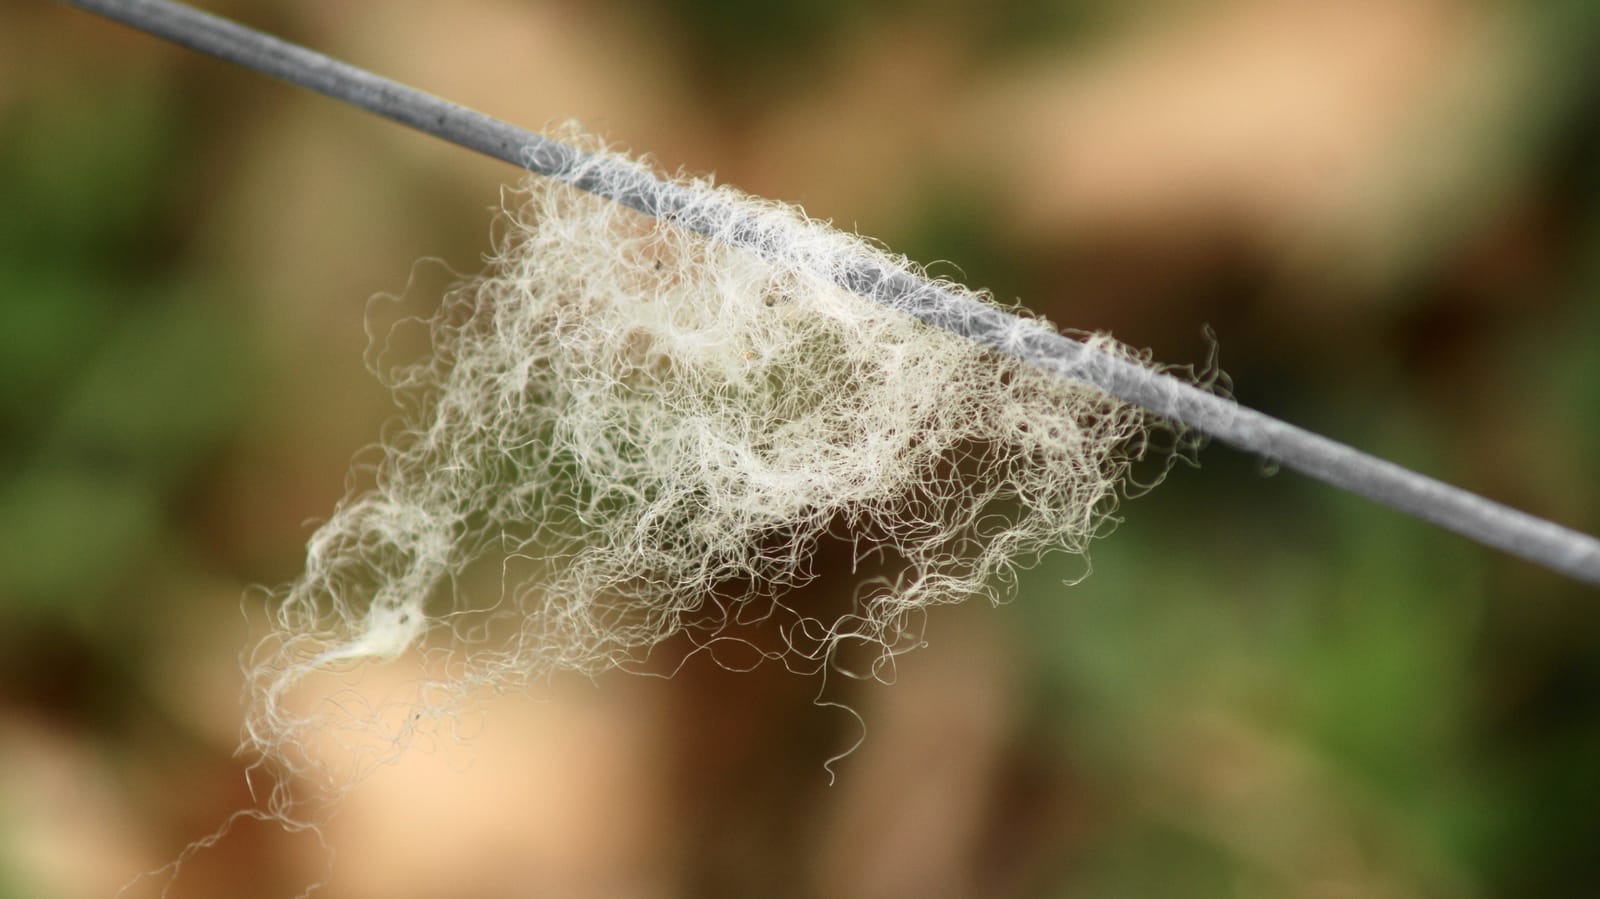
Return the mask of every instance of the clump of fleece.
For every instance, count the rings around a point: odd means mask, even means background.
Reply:
[[[845,290],[847,264],[917,273],[908,262],[786,207],[701,181],[678,179],[671,188],[718,212],[704,235],[549,179],[535,177],[510,197],[486,273],[451,290],[428,323],[432,349],[423,360],[387,374],[405,415],[385,437],[368,485],[349,495],[310,539],[304,573],[276,599],[272,635],[256,652],[248,741],[271,758],[331,728],[366,729],[402,741],[415,721],[451,707],[469,688],[520,686],[559,670],[597,672],[637,658],[686,627],[705,640],[746,614],[791,616],[787,660],[816,662],[842,641],[872,641],[891,654],[914,643],[917,615],[930,606],[995,594],[1014,568],[1052,550],[1079,551],[1104,527],[1150,424],[1147,415],[1098,391],[1042,371]],[[439,672],[397,707],[363,705],[344,696],[307,705],[292,698],[311,676],[398,656],[419,645],[450,656]],[[784,605],[785,592],[813,578],[814,552],[829,535],[853,540],[858,561],[876,566],[855,590],[853,609],[825,621]],[[637,163],[601,151],[577,158],[568,182],[639,172]],[[463,571],[485,561],[502,566],[498,592],[474,599],[458,588]],[[992,305],[989,297],[943,283],[952,294]],[[1090,338],[1108,352],[1132,356],[1106,338]]]

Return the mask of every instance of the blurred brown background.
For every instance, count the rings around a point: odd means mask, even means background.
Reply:
[[[1600,6],[1590,0],[1521,3],[1462,0],[945,0],[936,3],[314,0],[231,0],[206,7],[531,128],[569,118],[640,152],[806,208],[1077,329],[1105,329],[1171,363],[1205,363],[1209,324],[1241,401],[1589,533],[1600,521]],[[769,667],[740,675],[696,661],[671,682],[618,674],[485,702],[465,743],[411,753],[351,793],[324,830],[337,858],[325,897],[1023,896],[1452,897],[1593,896],[1600,819],[1600,597],[1590,590],[1220,447],[1146,497],[1129,503],[1083,586],[1062,587],[1082,563],[1052,559],[1023,575],[1014,603],[940,610],[892,684],[828,684],[865,719],[866,742],[829,774],[823,763],[861,736],[853,718],[812,704],[820,684]],[[351,455],[376,438],[392,407],[363,364],[367,298],[388,291],[425,301],[487,250],[490,213],[512,169],[56,4],[0,0],[0,897],[103,897],[248,803],[237,746],[245,610],[297,571],[309,526],[341,497]],[[288,896],[323,875],[327,855],[314,837],[247,822],[184,869],[172,896]]]

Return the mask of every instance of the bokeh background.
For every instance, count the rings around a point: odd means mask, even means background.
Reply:
[[[1205,364],[1211,332],[1238,397],[1250,405],[1589,533],[1600,532],[1600,6],[1590,0],[227,0],[207,7],[520,124],[570,119],[672,167],[718,172],[1081,329],[1104,329],[1175,364]],[[1517,561],[1218,446],[1126,506],[1086,580],[1079,559],[1048,559],[1022,577],[1013,602],[938,610],[892,684],[829,682],[854,718],[816,704],[818,680],[692,661],[672,681],[618,674],[484,700],[469,740],[408,754],[345,798],[322,838],[335,855],[329,897],[1092,896],[1583,897],[1600,893],[1600,595]],[[106,896],[248,804],[238,728],[246,613],[295,574],[310,527],[343,493],[351,457],[376,437],[393,407],[363,364],[368,299],[380,293],[424,303],[487,250],[491,212],[516,173],[469,153],[55,4],[0,4],[0,898]],[[289,896],[326,873],[329,853],[314,836],[247,821],[184,868],[170,895]]]

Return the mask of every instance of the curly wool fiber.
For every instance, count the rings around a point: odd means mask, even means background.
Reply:
[[[848,264],[921,274],[908,263],[785,206],[684,178],[669,186],[717,213],[696,220],[726,223],[697,233],[537,176],[511,197],[487,273],[450,291],[429,323],[429,357],[387,375],[407,416],[384,440],[370,486],[349,495],[309,541],[306,568],[274,608],[274,634],[257,652],[248,739],[271,757],[332,726],[380,731],[394,738],[471,687],[515,687],[562,669],[596,672],[630,661],[686,628],[696,640],[713,640],[741,615],[789,615],[785,661],[815,664],[841,641],[871,640],[891,655],[916,641],[914,616],[929,606],[995,593],[1006,573],[1050,550],[1080,551],[1104,527],[1131,461],[1147,438],[1148,415],[1118,400],[979,346],[843,289]],[[306,710],[288,699],[308,677],[425,645],[449,654],[448,674],[421,687],[403,714],[328,700]],[[814,578],[814,552],[830,534],[853,540],[857,563],[882,563],[857,587],[850,612],[826,621],[783,605],[785,592]],[[476,605],[456,586],[466,567],[482,558],[503,564],[499,593]],[[565,179],[576,183],[638,171],[639,163],[598,151]],[[988,297],[943,283],[958,295],[993,305]],[[1132,355],[1103,338],[1092,338],[1105,350]]]

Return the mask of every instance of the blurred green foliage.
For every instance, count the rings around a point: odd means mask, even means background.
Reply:
[[[6,133],[18,136],[0,146],[0,224],[0,291],[5,297],[6,327],[0,330],[0,593],[16,612],[70,619],[107,601],[169,535],[175,510],[197,471],[237,425],[244,374],[240,325],[206,272],[173,266],[168,235],[183,174],[171,164],[180,134],[169,95],[154,84],[135,79],[94,95],[92,103],[40,95],[7,111]]]
[[[775,92],[793,90],[826,75],[838,54],[866,33],[906,32],[912,41],[916,22],[957,23],[973,39],[976,48],[1010,59],[1038,52],[1060,53],[1066,47],[1102,33],[1115,22],[1163,6],[1162,0],[1122,3],[1105,0],[997,0],[979,5],[947,0],[919,4],[896,0],[862,3],[849,0],[783,0],[753,4],[735,0],[669,0],[653,9],[678,33],[676,43],[704,87],[717,92],[731,111],[762,105]],[[891,41],[884,51],[897,52]]]

